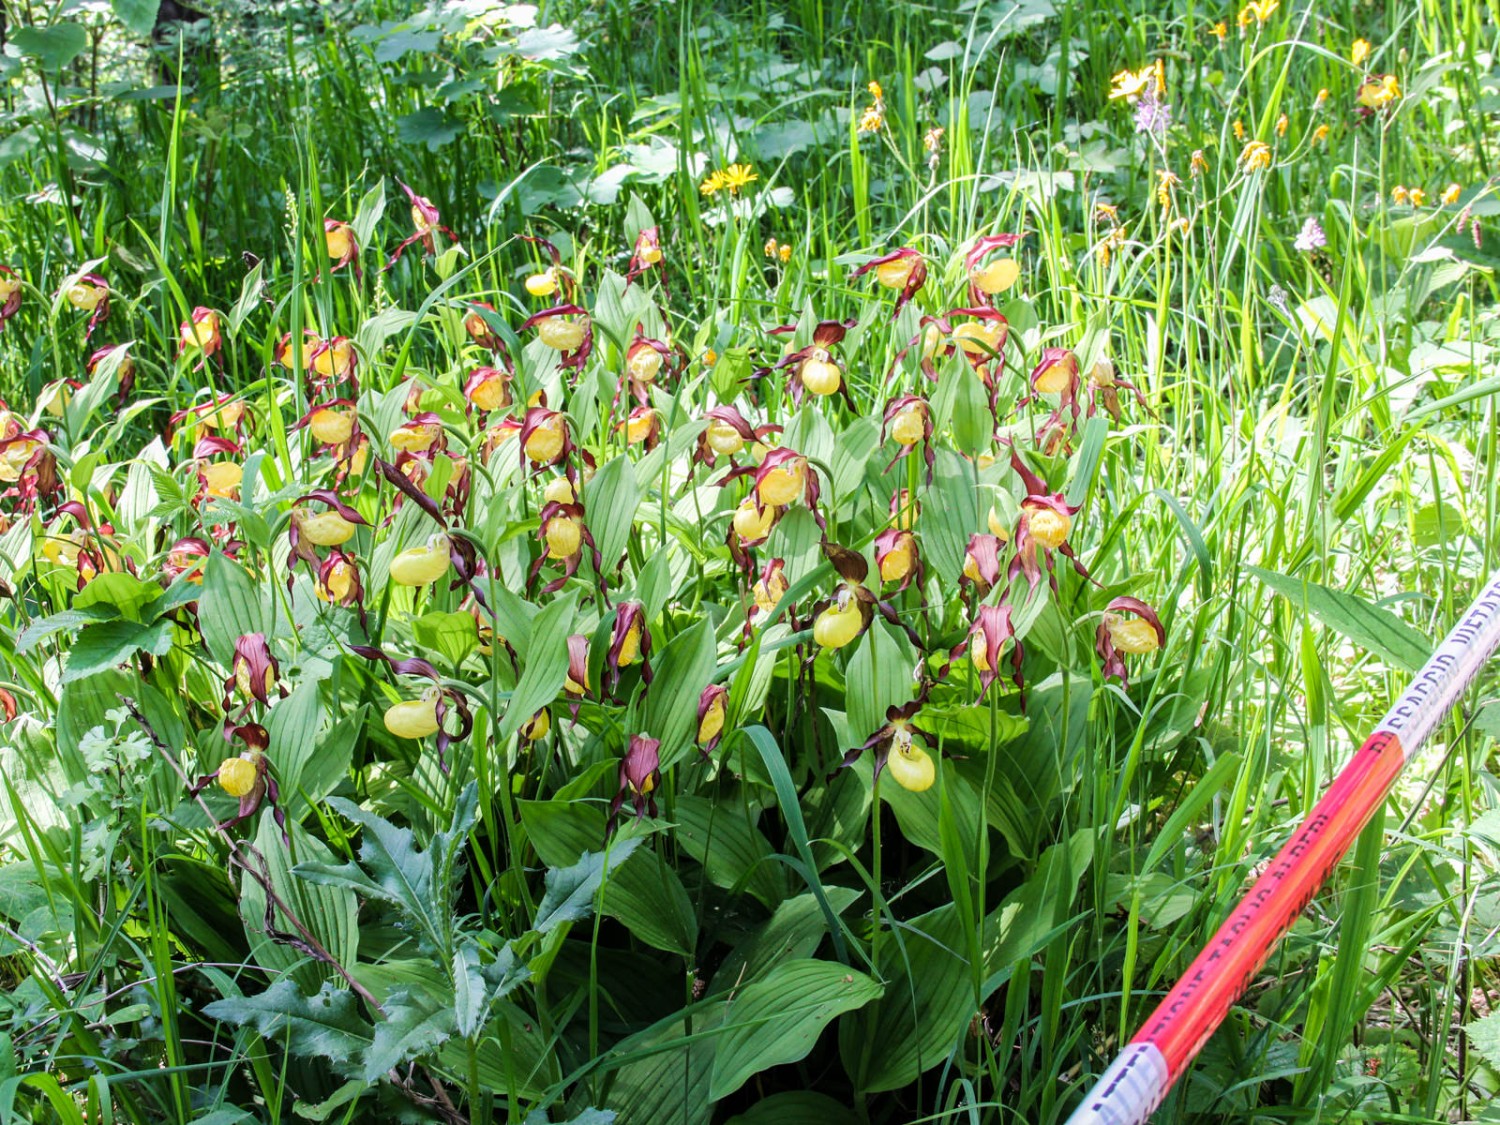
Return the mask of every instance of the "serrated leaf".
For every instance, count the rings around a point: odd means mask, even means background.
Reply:
[[[1465,1026],[1465,1030],[1472,1048],[1486,1060],[1490,1066],[1500,1070],[1500,1013],[1494,1013]]]
[[[429,1005],[404,989],[397,989],[389,995],[383,1005],[387,1018],[375,1027],[373,1041],[364,1055],[362,1076],[366,1082],[374,1082],[387,1072],[404,1063],[437,1050],[453,1035],[456,1029],[455,1013],[452,1008]]]
[[[641,842],[641,836],[616,840],[605,852],[585,853],[577,863],[565,868],[550,868],[545,877],[545,893],[538,907],[533,927],[538,933],[546,934],[558,925],[586,917],[592,913],[595,898],[607,874],[629,858]]]
[[[294,980],[284,977],[275,982],[268,990],[255,996],[220,999],[205,1006],[204,1015],[236,1025],[253,1027],[261,1036],[272,1042],[285,1044],[294,1055],[325,1058],[337,1065],[347,1064],[363,1053],[373,1041],[374,1028],[360,1016],[356,999],[351,991],[334,987],[332,982],[326,982],[315,996],[304,996]]]

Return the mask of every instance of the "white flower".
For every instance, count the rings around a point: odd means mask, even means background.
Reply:
[[[1297,251],[1306,253],[1327,246],[1327,236],[1315,217],[1310,216],[1306,220],[1294,243],[1294,247]]]

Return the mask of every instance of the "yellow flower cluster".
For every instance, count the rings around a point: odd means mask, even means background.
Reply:
[[[858,126],[858,131],[862,134],[878,132],[884,124],[885,116],[885,107],[883,99],[883,88],[879,82],[872,80],[867,87],[868,92],[873,100],[871,105],[864,110]]]
[[[774,237],[767,240],[763,248],[764,256],[769,259],[779,259],[780,262],[785,263],[790,259],[792,248],[790,244],[780,244]]]
[[[726,189],[731,195],[736,195],[742,189],[759,178],[747,164],[734,163],[723,169],[712,172],[700,185],[700,192],[706,196],[712,196]]]

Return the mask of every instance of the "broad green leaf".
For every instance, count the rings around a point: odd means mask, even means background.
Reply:
[[[917,695],[912,673],[918,662],[918,656],[907,638],[896,633],[884,620],[876,617],[856,645],[846,670],[846,705],[850,736],[858,746],[885,726],[888,707],[908,704]],[[847,746],[838,748],[845,752],[855,747]]]
[[[293,1106],[293,1112],[301,1119],[318,1122],[325,1121],[337,1110],[357,1101],[371,1088],[370,1084],[358,1079],[350,1079],[337,1089],[332,1095],[320,1102],[313,1103],[299,1099]]]
[[[703,866],[711,882],[727,889],[741,884],[770,909],[782,901],[786,893],[786,882],[781,865],[772,859],[773,849],[758,829],[746,819],[744,809],[736,802],[714,801],[698,796],[683,796],[678,799],[675,811],[678,825],[675,835],[679,844]]]
[[[210,555],[204,569],[204,578],[199,605],[199,620],[204,640],[215,660],[227,667],[231,661],[235,642],[242,636],[255,633],[270,635],[261,589],[241,564],[216,551]]]
[[[719,1035],[709,1092],[715,1101],[736,1091],[755,1074],[774,1066],[800,1061],[811,1051],[823,1029],[840,1014],[860,1008],[882,994],[883,986],[863,973],[833,961],[783,960],[764,978],[739,989],[727,1003],[728,1011]]]
[[[23,56],[35,59],[44,71],[58,71],[87,49],[88,39],[85,29],[77,23],[65,21],[44,28],[32,27],[21,27],[12,32],[10,40]]]
[[[591,480],[584,485],[582,499],[587,511],[587,522],[594,536],[605,573],[612,574],[626,548],[641,495],[632,461],[626,457],[614,457],[602,465]]]
[[[725,1125],[856,1125],[859,1119],[849,1106],[825,1094],[805,1090],[779,1092],[762,1099],[745,1111],[729,1119]]]
[[[112,5],[116,15],[127,28],[139,38],[152,35],[160,6],[160,0],[112,0]]]
[[[17,639],[15,650],[18,655],[24,655],[43,641],[62,632],[74,632],[86,626],[114,618],[117,612],[113,607],[101,605],[84,610],[74,608],[33,621],[20,633]]]
[[[1419,670],[1432,652],[1432,643],[1423,634],[1394,615],[1352,594],[1252,566],[1245,566],[1246,570],[1299,608],[1303,607],[1319,621],[1338,632],[1356,645],[1373,653],[1389,665],[1411,672]]]
[[[392,991],[381,1004],[387,1016],[375,1025],[373,1041],[364,1056],[361,1078],[373,1084],[389,1071],[410,1060],[431,1055],[456,1032],[456,1018],[453,1006],[431,1002],[424,993],[399,988]]]
[[[785,960],[811,957],[828,932],[827,923],[815,895],[806,893],[788,899],[778,905],[771,918],[754,929],[733,948],[716,971],[708,991],[709,995],[730,991],[757,980]],[[825,892],[834,912],[839,915],[859,897],[859,892],[847,887],[828,886]]]
[[[570,592],[549,604],[532,622],[531,640],[523,655],[523,671],[501,724],[498,739],[503,742],[511,738],[536,712],[556,699],[562,690],[568,667],[567,638],[576,624],[577,592]]]
[[[170,621],[159,621],[147,626],[127,621],[118,620],[99,623],[84,629],[68,653],[67,664],[62,676],[62,683],[67,684],[116,667],[126,662],[140,651],[158,657],[163,656],[172,649],[174,627]]]
[[[327,981],[314,996],[305,996],[293,978],[283,977],[272,984],[268,990],[255,996],[225,998],[206,1005],[203,1013],[211,1018],[237,1025],[251,1027],[270,1042],[286,1045],[293,1054],[326,1059],[343,1069],[360,1057],[373,1040],[374,1030],[360,1015],[354,994]]]
[[[882,776],[879,789],[881,800],[891,807],[904,837],[914,845],[926,849],[951,865],[956,858],[944,852],[939,827],[940,785],[936,784],[921,793],[911,792],[896,784],[890,775]],[[970,872],[978,868],[977,848],[981,810],[978,792],[960,773],[953,761],[944,758],[939,764],[942,774],[940,784],[952,807],[964,853],[961,860]]]
[[[461,611],[447,612],[433,611],[412,620],[413,635],[422,650],[440,655],[451,667],[455,668],[479,645],[476,620],[472,614]]]
[[[711,621],[703,619],[677,635],[665,646],[655,668],[655,677],[645,704],[643,729],[662,742],[659,751],[662,770],[668,769],[690,752],[697,732],[697,705],[702,692],[712,681],[717,665],[717,646]]]
[[[928,572],[946,583],[958,582],[970,537],[984,527],[980,506],[978,480],[972,464],[952,451],[939,449],[936,455],[936,467],[933,485],[923,498],[916,526]]]

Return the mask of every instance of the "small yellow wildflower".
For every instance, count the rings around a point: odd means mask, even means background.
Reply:
[[[1440,202],[1445,206],[1449,206],[1455,204],[1460,197],[1461,189],[1457,183],[1450,183],[1445,189],[1440,197]]]
[[[769,259],[775,257],[778,251],[778,245],[777,241],[774,237],[768,239],[765,243],[763,249],[764,256]]]
[[[1169,170],[1161,169],[1157,173],[1156,197],[1158,204],[1164,212],[1171,209],[1173,201],[1173,192],[1180,183],[1180,178]]]
[[[1096,218],[1099,220],[1106,220],[1113,225],[1118,225],[1118,210],[1116,205],[1103,202],[1098,202],[1096,205]]]
[[[1326,124],[1320,124],[1314,131],[1312,138],[1312,143],[1317,144],[1325,142],[1330,133],[1330,127]]]
[[[1246,134],[1242,121],[1236,120],[1233,124],[1232,129],[1237,142],[1243,142]]]
[[[883,100],[883,90],[881,84],[877,81],[873,80],[868,83],[867,89],[872,98],[878,101]]]
[[[1368,79],[1360,85],[1356,100],[1360,106],[1371,109],[1379,109],[1388,106],[1400,98],[1401,91],[1398,79],[1392,74],[1381,74]]]
[[[1330,96],[1330,91],[1326,88],[1320,88],[1315,98],[1314,109],[1320,109],[1327,102]]]
[[[943,127],[938,126],[928,130],[923,139],[924,148],[930,154],[935,156],[940,152],[942,140],[945,131]]]
[[[1277,137],[1285,137],[1289,123],[1287,114],[1283,113],[1278,118],[1274,126]]]
[[[700,185],[700,192],[705,196],[713,196],[726,186],[723,171],[713,171]]]
[[[1111,77],[1111,88],[1108,95],[1109,100],[1126,99],[1132,101],[1152,90],[1157,77],[1158,65],[1149,65],[1137,71],[1123,70]]]
[[[1242,150],[1240,157],[1240,162],[1246,172],[1270,168],[1272,161],[1272,152],[1269,145],[1259,140],[1254,140],[1247,143]]]
[[[1409,192],[1409,198],[1411,205],[1415,208],[1422,207],[1425,203],[1426,196],[1424,189],[1418,188],[1412,188]]]
[[[710,368],[716,363],[718,356],[714,349],[710,348],[705,351],[702,361],[705,368]]]
[[[1190,166],[1190,172],[1193,177],[1206,173],[1209,167],[1204,153],[1202,149],[1195,149],[1191,155]]]
[[[1249,0],[1238,16],[1239,27],[1246,28],[1253,22],[1258,26],[1264,24],[1279,7],[1279,0]]]
[[[872,105],[863,112],[857,129],[861,134],[878,132],[884,124],[884,116],[878,107]]]
[[[1371,53],[1372,47],[1369,41],[1363,38],[1358,38],[1351,44],[1350,58],[1353,65],[1360,66],[1368,59]]]
[[[778,257],[781,262],[785,263],[789,261],[792,251],[790,244],[782,244],[778,250]]]
[[[1227,27],[1224,21],[1217,21],[1211,29],[1211,33],[1221,42],[1227,37]]]
[[[1402,185],[1397,184],[1391,191],[1391,197],[1394,204],[1401,205],[1408,202],[1409,196],[1407,189]]]
[[[737,194],[740,189],[758,180],[758,175],[754,173],[748,164],[732,164],[721,173],[723,186],[729,190],[731,194]]]

